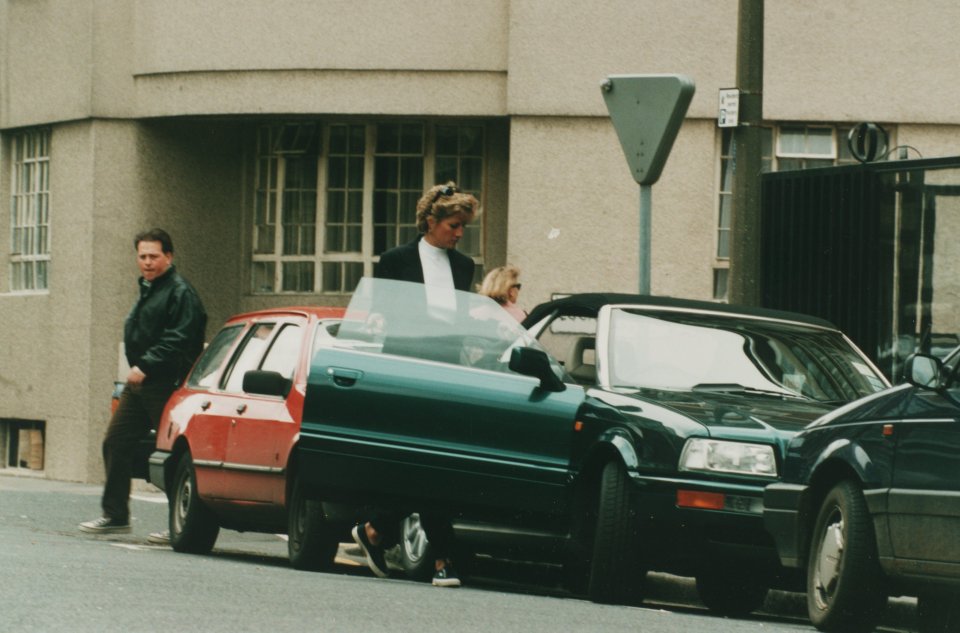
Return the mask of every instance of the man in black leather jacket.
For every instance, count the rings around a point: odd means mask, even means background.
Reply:
[[[207,315],[196,291],[176,270],[173,264],[173,245],[170,236],[163,229],[153,229],[137,235],[134,241],[141,276],[139,280],[139,297],[125,321],[124,332],[125,353],[130,369],[117,407],[109,423],[102,446],[106,478],[102,499],[103,517],[79,524],[82,531],[98,534],[130,533],[129,513],[132,461],[136,446],[158,423],[167,400],[185,376],[203,348]],[[151,540],[162,543],[164,534],[151,534]]]

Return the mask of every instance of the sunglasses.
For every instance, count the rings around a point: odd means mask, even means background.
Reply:
[[[454,186],[447,185],[438,190],[434,195],[431,201],[431,207],[441,197],[449,197],[455,193],[459,193],[460,189]]]
[[[516,283],[518,284],[514,284],[510,287],[520,290],[522,288],[522,284],[520,283]]]

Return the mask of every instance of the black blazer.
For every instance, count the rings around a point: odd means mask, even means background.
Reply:
[[[422,283],[424,279],[422,265],[419,257],[418,244],[422,235],[412,242],[389,249],[380,256],[380,260],[375,272],[375,277]],[[447,252],[450,262],[454,285],[457,290],[470,291],[474,276],[475,264],[472,258],[453,249],[448,249]]]

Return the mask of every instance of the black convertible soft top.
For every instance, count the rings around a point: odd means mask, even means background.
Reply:
[[[710,311],[718,313],[742,315],[792,321],[837,330],[836,326],[821,318],[799,313],[715,302],[661,296],[614,293],[585,293],[570,295],[566,297],[537,305],[522,323],[527,329],[556,311],[572,316],[595,316],[601,307],[610,304],[634,304],[682,309]]]

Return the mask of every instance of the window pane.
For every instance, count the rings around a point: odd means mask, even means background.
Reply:
[[[779,153],[784,154],[799,154],[803,153],[805,148],[804,139],[804,128],[790,127],[785,126],[780,128],[779,141]]]
[[[346,126],[338,125],[330,127],[329,150],[330,154],[342,154],[347,153],[348,147],[348,140],[349,128]]]
[[[437,183],[444,183],[450,181],[456,182],[458,173],[457,169],[458,161],[455,156],[438,156],[436,160],[435,169],[436,177],[435,179]]]
[[[349,158],[348,163],[348,173],[349,177],[346,185],[353,189],[362,189],[364,177],[364,160],[363,156],[354,156]]]
[[[400,149],[400,126],[397,124],[381,124],[377,126],[377,136],[376,151],[378,154],[385,153],[398,153]]]
[[[732,196],[728,195],[721,195],[720,201],[719,228],[725,229],[729,229],[731,225],[730,223],[731,215]]]
[[[400,152],[404,154],[423,154],[423,126],[414,124],[405,124],[401,126],[401,139]]]
[[[729,258],[729,229],[718,230],[717,258]]]
[[[272,262],[254,262],[252,270],[252,290],[256,293],[270,293],[274,291],[275,264]]]
[[[270,346],[261,366],[263,371],[276,371],[288,379],[292,377],[298,360],[302,339],[302,329],[296,325],[290,324],[283,327]]]
[[[400,164],[400,189],[412,190],[423,190],[423,158],[419,157],[401,159]]]
[[[347,222],[354,223],[360,223],[362,220],[362,210],[363,198],[362,191],[355,191],[348,193],[346,216]]]
[[[327,197],[327,207],[326,212],[328,225],[332,223],[339,223],[343,222],[346,216],[346,194],[342,191],[338,191],[328,190]]]
[[[728,292],[728,282],[729,270],[725,268],[719,268],[714,270],[714,281],[713,298],[716,300],[726,301]]]
[[[397,189],[399,182],[399,159],[392,157],[377,157],[375,163],[375,186],[378,190],[387,189]]]
[[[244,341],[240,350],[232,362],[232,366],[228,370],[228,375],[223,388],[226,392],[238,393],[242,391],[243,376],[247,371],[257,369],[259,365],[272,331],[276,324],[262,323],[254,326]]]
[[[327,187],[338,188],[346,187],[347,183],[347,160],[346,156],[330,156],[328,159],[327,182]]]
[[[329,253],[342,252],[344,251],[344,227],[332,225],[327,227],[326,234],[325,251]]]
[[[331,263],[324,263],[322,266],[322,275],[323,277],[322,292],[335,292],[340,291],[342,286],[341,279],[342,263],[333,262]]]
[[[360,226],[348,226],[346,229],[346,243],[345,247],[348,252],[360,252],[362,247],[362,234]]]
[[[475,224],[471,224],[465,228],[463,237],[458,245],[457,249],[466,255],[473,256],[479,255],[480,247],[480,234],[479,227]]]
[[[386,250],[390,249],[397,245],[395,241],[391,241],[394,239],[394,231],[387,231],[387,227],[383,226],[375,226],[373,229],[373,252],[379,254]]]
[[[366,143],[366,133],[365,126],[359,125],[352,125],[349,129],[349,145],[348,150],[350,154],[361,155],[365,153]]]
[[[223,329],[219,332],[201,356],[191,374],[188,383],[192,387],[212,387],[215,383],[216,372],[219,371],[226,357],[234,342],[243,330],[242,326],[231,326]]]
[[[835,156],[832,128],[808,128],[807,145],[806,149],[808,154]]]
[[[416,205],[423,194],[413,191],[409,191],[393,196],[396,201],[393,214],[390,221],[402,225],[414,225],[416,221]]]
[[[482,161],[478,158],[462,158],[460,166],[460,174],[458,183],[462,189],[472,192],[479,192],[482,187]]]
[[[778,162],[778,171],[782,171],[795,170],[801,169],[803,165],[803,161],[801,159],[789,158],[779,158],[777,162]]]
[[[458,153],[465,156],[470,156],[479,157],[483,155],[484,147],[483,126],[459,126],[459,148]]]
[[[445,125],[441,125],[436,127],[436,151],[438,155],[456,155],[458,146],[458,135],[457,126]]]
[[[313,276],[314,266],[313,262],[283,262],[283,290],[295,292],[313,292]]]

